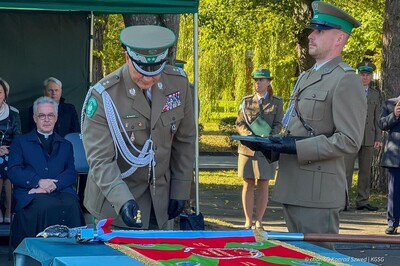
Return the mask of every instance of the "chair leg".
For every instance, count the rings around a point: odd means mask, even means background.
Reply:
[[[12,229],[11,231],[13,221],[14,219],[14,213],[11,213],[10,218],[11,218],[10,221],[10,225],[9,238],[8,255],[8,259],[10,262],[13,258],[13,253],[14,249],[13,251],[12,240]]]

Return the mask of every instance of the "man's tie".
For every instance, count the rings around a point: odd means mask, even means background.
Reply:
[[[149,90],[142,90],[145,98],[149,105],[151,106],[151,95],[149,98],[149,92],[148,94]]]

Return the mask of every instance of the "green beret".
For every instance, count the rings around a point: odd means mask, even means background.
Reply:
[[[342,30],[350,34],[353,28],[357,28],[361,25],[360,22],[355,19],[344,11],[328,3],[320,1],[315,1],[311,3],[314,15],[310,23],[306,28],[313,29],[321,30],[338,29]]]
[[[361,72],[365,72],[372,73],[374,70],[375,72],[376,67],[372,62],[366,61],[362,61],[364,62],[359,63],[357,66],[358,71],[361,73]]]
[[[269,69],[261,68],[259,68],[254,70],[251,76],[253,79],[257,79],[266,78],[272,80],[273,78],[270,73]]]

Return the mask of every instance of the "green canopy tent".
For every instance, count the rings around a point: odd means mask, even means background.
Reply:
[[[42,81],[49,76],[55,76],[63,82],[63,96],[80,110],[91,79],[91,40],[93,24],[93,13],[102,13],[175,14],[192,13],[194,17],[194,86],[196,131],[198,132],[198,45],[198,10],[199,0],[92,0],[88,1],[80,0],[20,0],[6,1],[0,0],[0,56],[1,60],[0,69],[0,76],[9,82],[11,89],[10,104],[14,106],[20,110],[23,131],[27,130],[28,108],[37,97],[42,95]],[[195,169],[196,177],[196,199],[198,212],[198,134],[197,132]]]

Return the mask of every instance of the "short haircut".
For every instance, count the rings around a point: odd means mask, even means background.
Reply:
[[[3,88],[5,95],[5,99],[7,99],[9,92],[9,85],[4,79],[0,78],[0,84]]]
[[[55,114],[57,115],[58,113],[58,103],[51,98],[47,96],[42,96],[35,100],[33,104],[33,114],[36,115],[37,115],[38,107],[40,104],[44,104],[48,103],[53,105]]]
[[[54,77],[50,77],[46,79],[45,79],[43,83],[44,88],[46,88],[49,82],[53,82],[57,84],[61,89],[62,87],[62,82],[56,78]]]

